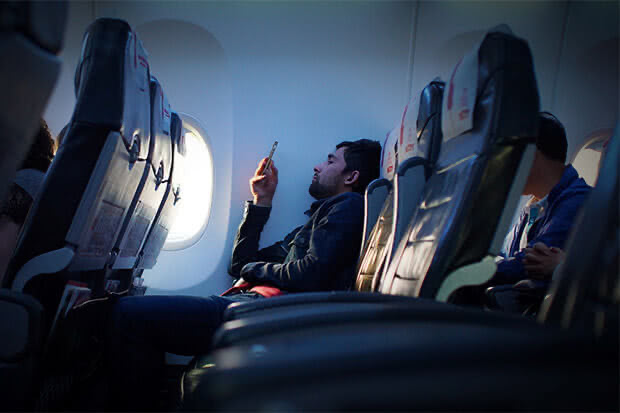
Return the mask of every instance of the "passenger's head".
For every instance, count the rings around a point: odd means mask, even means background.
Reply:
[[[565,129],[561,123],[555,116],[548,112],[539,112],[539,121],[538,134],[536,138],[536,151],[534,161],[522,195],[533,195],[539,198],[545,197],[551,188],[560,179],[565,167],[567,152],[567,141]]]
[[[41,125],[27,155],[19,169],[5,199],[0,202],[0,280],[3,275],[14,248],[19,233],[35,197],[43,181],[44,176],[52,161],[55,151],[55,146],[45,120],[41,120]]]
[[[346,192],[357,192],[363,194],[368,184],[379,176],[381,149],[380,142],[366,139],[361,139],[356,141],[343,141],[336,146],[336,151],[329,154],[326,161],[314,167],[314,177],[309,189],[310,195],[317,199],[323,199]]]
[[[540,153],[550,160],[564,164],[566,160],[568,143],[564,127],[555,116],[548,112],[539,112],[539,122],[538,135],[536,141],[536,148]]]
[[[49,167],[54,157],[56,147],[47,124],[42,118],[40,121],[40,127],[25,159],[19,169],[34,169],[45,173]]]

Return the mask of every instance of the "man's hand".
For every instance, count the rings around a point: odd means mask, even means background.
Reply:
[[[273,199],[278,182],[278,169],[275,167],[273,159],[270,166],[267,170],[264,169],[268,158],[263,158],[259,163],[258,167],[254,175],[250,180],[250,188],[254,198],[254,204],[260,206],[270,207]]]
[[[246,283],[246,282],[243,278],[239,278],[234,284],[233,287],[238,287]]]
[[[528,275],[535,279],[548,280],[557,266],[564,261],[565,257],[564,251],[556,247],[548,247],[543,243],[538,242],[531,248],[524,248],[525,255],[523,263]]]

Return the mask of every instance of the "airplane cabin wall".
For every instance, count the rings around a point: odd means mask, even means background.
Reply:
[[[541,109],[554,113],[565,125],[569,143],[568,162],[572,159],[588,137],[598,130],[614,128],[618,118],[618,88],[619,71],[618,18],[618,1],[548,1],[522,2],[461,1],[457,2],[423,1],[418,3],[414,41],[412,93],[416,94],[436,75],[448,81],[455,63],[482,38],[486,30],[500,23],[508,24],[516,35],[528,41],[533,57],[540,96]]]
[[[211,216],[205,234],[194,246],[180,251],[163,251],[155,268],[144,273],[149,292],[200,295],[220,293],[231,284],[226,272],[234,235],[241,219],[243,202],[251,197],[248,184],[259,160],[268,153],[275,138],[280,142],[273,160],[281,172],[271,217],[262,235],[261,245],[268,245],[305,220],[303,213],[312,200],[307,193],[314,165],[322,161],[340,140],[367,137],[381,140],[400,118],[405,103],[437,75],[448,80],[454,65],[493,26],[506,22],[518,36],[527,39],[532,50],[541,98],[541,108],[555,113],[566,125],[569,138],[569,156],[590,131],[614,127],[618,113],[618,2],[361,2],[104,2],[72,2],[61,76],[45,116],[56,134],[70,117],[73,107],[73,76],[84,30],[94,18],[106,16],[126,19],[139,34],[149,54],[152,73],[159,78],[173,108],[199,119],[208,133],[215,165],[215,185]]]

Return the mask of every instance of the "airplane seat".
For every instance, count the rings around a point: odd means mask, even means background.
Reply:
[[[441,117],[443,140],[435,172],[428,181],[415,215],[412,220],[406,236],[402,238],[380,286],[381,293],[440,299],[445,302],[457,288],[467,285],[477,285],[485,282],[496,272],[493,257],[498,254],[516,208],[534,156],[533,138],[536,133],[539,98],[530,50],[526,42],[512,35],[507,26],[489,31],[480,43],[456,65],[445,92]]]
[[[397,172],[394,178],[394,216],[389,248],[385,249],[385,256],[382,262],[384,266],[382,275],[386,272],[396,246],[402,238],[415,211],[421,194],[436,165],[442,138],[441,121],[442,100],[445,84],[437,77],[427,85],[421,92],[419,98],[415,97],[410,101],[403,115],[398,151],[400,158]],[[378,276],[373,279],[372,291],[378,291],[384,276]],[[425,169],[415,168],[422,165]]]
[[[42,115],[60,72],[61,61],[57,56],[63,46],[68,7],[66,2],[46,3],[45,2],[0,2],[0,51],[4,57],[0,62],[0,89],[3,93],[0,115],[0,124],[2,147],[0,154],[0,200],[5,198],[6,190],[13,179],[17,168],[27,153],[38,129]],[[3,411],[30,410],[34,408],[33,400],[35,388],[32,384],[37,381],[38,371],[36,367],[43,346],[42,319],[43,310],[40,303],[32,297],[2,288],[0,292],[0,337],[0,397]]]
[[[381,212],[360,257],[355,284],[355,295],[347,292],[313,293],[294,294],[249,302],[230,304],[224,315],[224,320],[233,320],[269,310],[292,305],[328,303],[338,303],[383,302],[393,300],[402,300],[402,298],[371,293],[371,288],[383,274],[390,256],[398,240],[394,234],[401,234],[411,214],[406,208],[415,208],[406,200],[411,199],[416,201],[422,189],[421,184],[432,168],[441,139],[441,133],[438,113],[441,109],[442,83],[436,78],[424,88],[420,95],[413,98],[406,110],[412,117],[403,116],[400,125],[389,133],[383,146],[382,161],[382,179],[402,182],[400,186],[408,189],[400,195],[400,212],[396,212],[397,221],[393,220],[395,207],[393,190],[388,193]],[[405,146],[414,143],[415,150],[408,151],[401,164],[397,164],[397,150],[404,150]],[[400,144],[401,129],[412,135],[405,144]],[[411,118],[417,120],[412,123]],[[415,128],[420,125],[419,131]]]
[[[397,149],[400,132],[400,124],[387,133],[382,150],[380,178],[370,183],[365,193],[370,194],[378,184],[385,190],[380,197],[376,196],[373,200],[367,194],[365,209],[364,237],[360,252],[353,289],[360,292],[370,292],[372,280],[378,269],[377,264],[379,260],[380,251],[387,241],[392,227],[393,209],[393,182],[396,171],[398,159]],[[374,200],[374,220],[370,221],[367,213],[368,209],[367,205]]]
[[[62,50],[68,8],[66,2],[4,2],[0,3],[0,47],[3,57],[0,63],[0,88],[3,94],[0,115],[0,129],[2,133],[2,151],[0,151],[0,199],[4,199],[8,185],[14,177],[17,168],[26,155],[40,125],[40,120],[61,69],[61,60],[56,56]]]
[[[76,104],[64,141],[47,173],[46,179],[28,215],[3,282],[5,287],[32,295],[41,302],[45,310],[45,320],[48,327],[64,291],[72,293],[67,281],[78,283],[79,288],[90,288],[95,296],[104,295],[106,274],[112,270],[119,251],[114,249],[132,217],[140,189],[144,186],[151,168],[149,162],[152,146],[150,136],[149,70],[145,52],[139,39],[126,22],[113,19],[98,19],[90,25],[84,37],[81,56],[76,71],[75,82]],[[133,243],[141,240],[129,237],[120,253],[136,247]]]
[[[155,218],[145,242],[142,248],[136,267],[140,271],[153,268],[157,261],[157,257],[161,251],[177,212],[178,208],[175,208],[180,200],[180,183],[178,178],[174,174],[174,168],[175,162],[181,162],[179,155],[179,144],[181,140],[182,132],[182,121],[177,113],[171,112],[171,119],[169,125],[169,135],[166,135],[165,140],[167,145],[165,161],[165,175],[161,177],[162,183],[166,183],[164,198],[156,214]],[[153,130],[157,130],[155,124],[153,124]],[[154,106],[158,102],[153,102]]]
[[[151,134],[149,154],[147,161],[148,176],[138,198],[134,198],[134,213],[130,209],[131,221],[125,221],[125,230],[121,230],[124,236],[119,237],[113,250],[118,252],[108,279],[118,281],[121,291],[126,291],[134,286],[134,278],[141,275],[143,270],[153,268],[167,236],[176,211],[174,198],[171,194],[174,157],[174,139],[180,137],[180,118],[172,110],[161,85],[155,77],[151,75],[149,84],[150,106],[150,128]],[[137,288],[133,288],[132,293],[145,292],[140,283],[135,282]]]
[[[394,169],[395,149],[392,143],[395,139],[396,127],[387,134],[382,148],[380,176],[369,183],[365,191],[364,198],[364,217],[363,236],[360,251],[360,257],[364,255],[371,232],[375,230],[376,226],[385,204],[387,197],[391,194],[392,188],[392,184],[391,180],[394,173]]]

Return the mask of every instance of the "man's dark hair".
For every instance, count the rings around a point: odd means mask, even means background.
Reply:
[[[53,159],[55,152],[55,145],[46,122],[41,118],[40,127],[26,157],[22,163],[19,169],[35,169],[45,173],[49,167]],[[28,192],[14,182],[10,187],[6,198],[0,202],[0,215],[6,215],[9,219],[17,224],[22,225],[32,204],[33,199]]]
[[[366,139],[361,139],[356,141],[343,141],[336,146],[336,149],[344,148],[344,158],[346,165],[345,172],[355,171],[359,171],[359,176],[353,187],[353,191],[363,194],[368,184],[373,180],[379,177],[380,169],[381,144],[377,141]]]
[[[31,146],[27,155],[19,169],[36,169],[45,173],[49,167],[54,157],[55,151],[55,144],[47,124],[44,119],[40,119],[40,127]]]
[[[539,124],[538,135],[536,141],[536,147],[548,158],[560,162],[565,163],[567,154],[567,141],[565,129],[560,121],[552,114],[548,112],[539,112]]]

